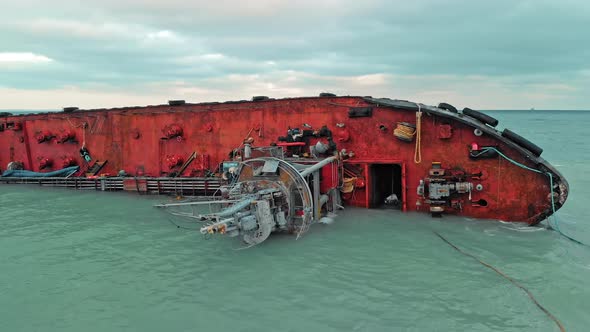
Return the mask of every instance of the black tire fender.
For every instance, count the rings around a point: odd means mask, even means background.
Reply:
[[[168,103],[170,106],[178,106],[183,105],[185,104],[185,100],[169,100]]]
[[[521,136],[515,133],[508,129],[504,129],[502,133],[503,137],[507,138],[515,143],[528,150],[534,155],[538,157],[542,154],[543,150],[543,149],[528,140]]]
[[[463,114],[480,121],[485,124],[487,124],[493,127],[497,126],[499,122],[498,120],[482,112],[470,109],[471,108],[464,108],[462,112]]]
[[[444,103],[439,103],[438,108],[443,109],[449,111],[453,113],[458,113],[458,111],[455,107],[450,104],[446,103],[442,102]]]
[[[73,112],[79,110],[79,108],[77,107],[64,107],[63,110],[64,113],[68,113]]]
[[[323,92],[319,94],[319,97],[336,97],[336,94],[327,92]]]

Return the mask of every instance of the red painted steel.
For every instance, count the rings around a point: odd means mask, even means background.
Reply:
[[[398,122],[416,123],[415,112],[371,105],[362,97],[322,97],[240,102],[150,106],[91,110],[21,116],[9,116],[0,120],[4,125],[13,124],[13,130],[0,131],[0,167],[4,168],[10,161],[22,161],[27,169],[41,172],[42,160],[65,160],[53,163],[53,167],[76,163],[85,170],[89,164],[80,157],[79,149],[85,145],[93,161],[109,161],[101,173],[116,175],[121,169],[131,175],[160,177],[179,165],[194,151],[201,157],[184,170],[183,176],[201,174],[211,165],[218,165],[249,136],[253,139],[253,147],[276,144],[290,148],[288,144],[277,141],[290,128],[306,129],[305,123],[317,130],[324,126],[331,130],[338,150],[345,149],[354,156],[345,160],[343,164],[360,166],[364,188],[357,188],[347,203],[369,207],[371,186],[369,166],[374,163],[386,163],[392,160],[402,166],[402,197],[404,210],[426,210],[424,200],[416,194],[420,179],[427,177],[432,162],[440,162],[444,169],[462,169],[469,173],[485,172],[481,177],[469,181],[483,186],[483,190],[472,192],[471,202],[486,202],[485,206],[468,202],[464,196],[461,210],[448,209],[447,213],[455,213],[472,217],[518,221],[537,222],[538,216],[549,208],[549,182],[546,176],[519,168],[500,158],[474,160],[469,158],[469,148],[474,144],[480,146],[495,146],[511,158],[530,167],[536,166],[506,144],[488,135],[476,136],[472,127],[431,114],[422,116],[421,141],[422,163],[414,163],[415,142],[405,142],[394,137],[393,130]],[[374,107],[370,117],[349,117],[349,107]],[[312,137],[308,145],[313,146],[319,140],[325,143],[325,138]],[[43,171],[51,170],[50,163],[45,162]]]

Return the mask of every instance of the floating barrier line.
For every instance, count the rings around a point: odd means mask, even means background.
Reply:
[[[502,277],[506,279],[512,283],[512,284],[521,289],[526,293],[533,303],[551,319],[555,322],[561,332],[565,332],[566,331],[564,327],[560,321],[543,306],[539,303],[531,292],[527,288],[523,286],[515,280],[501,271],[495,267],[481,260],[477,257],[469,253],[464,251],[452,243],[444,237],[437,232],[433,231],[439,238],[460,253],[477,261],[484,266],[492,270]]]

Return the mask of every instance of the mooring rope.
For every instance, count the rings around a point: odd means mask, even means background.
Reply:
[[[395,136],[405,141],[412,141],[416,133],[416,129],[412,127],[407,124],[400,122],[397,125],[396,129],[394,129],[394,136]]]
[[[82,128],[83,132],[83,140],[82,147],[83,149],[86,145],[86,129],[88,125],[88,123],[87,122],[83,122],[79,124],[75,125],[69,118],[66,118],[66,119],[72,128]]]
[[[477,261],[482,265],[492,270],[502,277],[509,281],[514,285],[524,291],[535,305],[542,311],[552,320],[553,320],[558,327],[561,332],[565,332],[566,331],[564,327],[560,321],[543,306],[539,303],[532,293],[525,287],[512,278],[501,271],[497,268],[483,261],[474,255],[464,251],[452,243],[440,234],[437,232],[433,231],[439,238],[460,253]]]
[[[415,149],[414,162],[417,164],[421,163],[422,159],[421,154],[421,121],[422,113],[420,104],[417,104],[418,108],[418,110],[416,113],[416,142]]]
[[[166,218],[169,223],[175,226],[177,227],[175,228],[186,230],[197,231],[201,228],[191,228],[183,226],[180,225],[175,222],[171,216],[167,216]]]

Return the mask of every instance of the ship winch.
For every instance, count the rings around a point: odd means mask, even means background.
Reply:
[[[272,157],[255,158],[239,163],[234,177],[228,185],[220,188],[219,193],[214,200],[161,204],[155,206],[169,209],[172,215],[186,217],[203,224],[199,231],[205,235],[222,234],[232,237],[239,237],[245,245],[252,246],[265,241],[272,232],[287,232],[297,234],[298,237],[305,233],[311,224],[320,220],[323,215],[333,211],[339,204],[339,190],[334,190],[324,193],[319,193],[320,169],[340,161],[334,156],[319,161],[315,160],[313,164],[302,164]],[[200,213],[199,206],[209,206],[215,212]],[[190,208],[192,212],[182,212],[180,208]]]
[[[474,187],[474,183],[465,181],[469,175],[459,170],[447,170],[441,167],[441,163],[433,162],[432,167],[429,171],[429,177],[420,180],[417,190],[418,196],[422,198],[426,204],[429,204],[431,212],[433,216],[439,216],[449,208],[461,210],[464,203],[463,195],[468,194],[468,201],[471,201],[471,194]],[[422,205],[418,200],[417,205]]]

